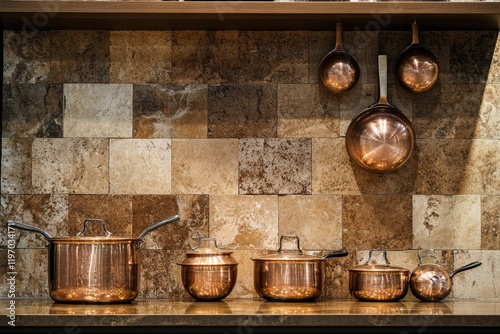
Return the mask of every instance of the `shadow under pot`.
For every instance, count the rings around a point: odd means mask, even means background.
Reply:
[[[138,295],[140,284],[140,248],[144,240],[145,235],[155,229],[181,219],[177,214],[147,228],[136,238],[114,236],[106,228],[105,220],[92,218],[85,220],[83,230],[75,236],[63,237],[53,237],[44,230],[15,221],[8,221],[8,227],[35,232],[42,234],[48,242],[49,286],[50,297],[56,302],[77,303],[85,302],[96,303],[121,303],[133,301]],[[101,228],[98,234],[91,233],[89,224],[101,224]]]
[[[396,301],[405,297],[408,291],[408,286],[410,270],[397,266],[391,265],[387,258],[387,254],[385,250],[381,251],[384,262],[384,264],[377,264],[372,258],[373,251],[370,249],[369,258],[364,264],[349,269],[349,290],[351,295],[355,298],[364,301]]]
[[[311,301],[319,297],[322,291],[324,284],[324,266],[327,258],[334,257],[342,257],[348,255],[347,251],[342,250],[333,252],[326,254],[321,257],[317,256],[304,254],[300,247],[300,242],[298,237],[293,235],[285,235],[280,237],[280,246],[277,253],[252,259],[254,262],[254,287],[259,296],[271,301]],[[282,251],[282,242],[284,238],[296,239],[296,250],[290,251]]]
[[[237,267],[238,263],[231,257],[232,251],[228,251],[217,246],[216,238],[201,238],[198,245],[186,253],[186,257],[182,263],[178,263],[181,267],[181,275],[183,286],[190,296],[199,301],[213,301],[220,300],[228,296],[234,288],[237,277]]]

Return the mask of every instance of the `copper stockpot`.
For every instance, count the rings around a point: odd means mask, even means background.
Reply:
[[[349,291],[353,297],[363,301],[396,301],[405,297],[408,291],[408,285],[410,270],[400,267],[391,265],[387,258],[387,254],[385,250],[381,251],[385,264],[378,264],[371,262],[372,256],[372,250],[369,251],[369,259],[363,264],[349,269]]]
[[[460,272],[478,267],[482,264],[476,261],[461,267],[455,270],[449,275],[447,271],[443,266],[438,263],[434,254],[423,255],[419,254],[419,266],[414,269],[410,277],[410,288],[414,296],[423,301],[438,301],[447,297],[451,292],[453,284],[452,279],[454,275]],[[422,259],[426,257],[433,258],[435,263],[422,263]]]
[[[238,263],[231,257],[232,252],[223,249],[217,246],[215,238],[201,238],[198,246],[186,253],[187,257],[182,262],[177,264],[181,266],[181,276],[183,285],[186,291],[195,299],[201,301],[211,301],[220,300],[228,296],[231,292],[235,285],[237,277],[237,267]]]
[[[298,237],[293,235],[283,235],[280,239],[280,246],[277,253],[252,259],[254,262],[254,287],[259,296],[272,301],[310,301],[319,297],[324,285],[324,265],[326,258],[335,257],[342,257],[348,255],[347,251],[337,251],[326,254],[321,257],[304,254],[300,247],[300,242]],[[296,240],[297,244],[297,250],[289,252],[282,251],[282,242],[284,238],[292,238]]]
[[[140,265],[140,259],[139,254],[140,248],[146,234],[159,227],[181,219],[177,214],[147,228],[136,238],[119,237],[113,236],[106,228],[104,219],[85,219],[83,230],[73,237],[53,237],[44,230],[15,221],[8,221],[9,227],[41,233],[48,240],[49,288],[49,294],[54,301],[71,303],[84,302],[107,303],[118,303],[129,302],[135,299],[139,293]],[[101,223],[103,234],[99,235],[92,235],[87,231],[89,223]]]

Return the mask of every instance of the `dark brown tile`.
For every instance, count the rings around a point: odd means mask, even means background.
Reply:
[[[176,214],[180,215],[181,219],[170,224],[152,231],[145,236],[145,242],[142,247],[145,249],[187,249],[190,245],[195,246],[199,237],[208,237],[208,195],[135,195],[133,198],[133,212],[134,218],[133,235],[137,236],[148,227]]]
[[[68,196],[54,194],[48,195],[8,195],[2,194],[1,202],[2,208],[0,215],[1,221],[13,220],[39,228],[47,232],[54,237],[68,236]],[[46,239],[40,234],[35,232],[16,230],[16,248],[46,248]],[[6,244],[6,237],[7,228],[6,224],[0,224],[0,244]]]
[[[114,235],[112,236],[123,237],[137,237],[132,234],[132,197],[120,195],[69,195],[69,231],[71,236],[75,236],[78,232],[82,231],[85,219],[94,218],[105,220],[106,229]],[[98,235],[103,236],[104,232],[102,228],[102,223],[97,222],[88,224],[88,235]]]
[[[208,93],[208,138],[221,138],[276,137],[277,131],[277,89],[275,85],[210,85]]]
[[[173,82],[178,83],[236,83],[238,72],[238,31],[172,31],[172,74]]]
[[[35,34],[29,34],[24,31],[4,30],[3,50],[4,54],[3,83],[48,83],[50,65],[50,33],[47,31],[39,31]]]
[[[133,134],[134,138],[207,138],[207,85],[134,85],[133,108]]]
[[[264,32],[256,31],[243,31],[239,33],[239,82],[244,83],[248,82],[255,83],[271,82],[276,83],[307,83],[309,70],[308,57],[308,35],[306,31],[268,31]]]
[[[17,138],[2,138],[1,171],[1,188],[3,194],[26,194],[32,192],[32,182],[31,173],[32,175],[31,152],[33,139]]]
[[[349,268],[353,268],[356,264],[356,255],[354,251],[351,251],[348,256],[344,257],[327,259],[324,270],[325,280],[324,290],[321,295],[322,298],[345,299],[351,298],[349,291]]]
[[[51,59],[50,76],[50,82],[55,83],[109,83],[110,55],[110,31],[60,30],[55,30],[51,32],[51,46],[50,55]]]
[[[242,139],[240,142],[240,153],[239,194],[311,194],[311,160],[312,150],[311,139]]]
[[[481,249],[486,250],[500,250],[500,196],[483,196],[481,202]]]
[[[416,133],[417,138],[474,138],[476,135],[476,123],[480,114],[482,97],[484,92],[484,86],[475,84],[444,84],[435,86],[429,91],[414,97],[413,125]]]
[[[348,249],[378,249],[397,250],[412,249],[412,199],[410,195],[384,195],[386,196],[365,195],[359,196],[349,195],[344,196],[343,213],[343,246]]]
[[[46,138],[58,138],[62,137],[62,121],[63,117],[62,106],[62,85],[32,84],[5,84],[3,88],[2,113],[2,137],[35,138],[33,137]]]

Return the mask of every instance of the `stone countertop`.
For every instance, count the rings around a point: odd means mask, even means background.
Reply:
[[[216,326],[229,327],[259,327],[263,326],[284,327],[296,326],[317,327],[407,327],[418,328],[441,327],[475,327],[479,328],[492,327],[500,327],[500,299],[482,300],[454,300],[431,303],[412,301],[390,302],[363,302],[351,300],[342,300],[320,299],[315,302],[293,303],[271,302],[260,299],[228,298],[218,302],[198,302],[191,300],[139,299],[127,304],[60,304],[48,299],[15,299],[16,327],[31,326],[74,326],[133,327],[164,326],[164,328],[175,326],[212,327]],[[1,299],[0,306],[4,311],[10,304],[8,299]],[[0,326],[7,326],[5,319]]]

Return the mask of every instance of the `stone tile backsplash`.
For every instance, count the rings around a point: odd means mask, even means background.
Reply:
[[[399,53],[410,44],[410,31],[344,31],[344,47],[357,58],[361,69],[360,81],[351,91],[333,95],[318,80],[318,67],[322,57],[334,48],[335,31],[41,31],[31,36],[19,31],[3,31],[3,65],[0,266],[6,267],[6,220],[17,220],[39,227],[56,236],[75,235],[89,216],[106,219],[108,229],[116,235],[136,237],[147,227],[179,212],[181,220],[148,233],[141,251],[142,265],[140,298],[190,298],[182,286],[179,265],[187,248],[196,246],[201,237],[216,237],[218,244],[231,250],[239,265],[238,282],[230,297],[257,297],[253,287],[253,257],[278,250],[279,235],[295,234],[300,237],[302,250],[315,255],[346,248],[350,255],[326,261],[326,280],[322,298],[348,298],[348,269],[367,260],[369,249],[387,249],[390,262],[411,270],[417,266],[419,248],[434,248],[438,259],[449,271],[476,260],[484,263],[479,268],[456,275],[451,298],[500,298],[500,98],[500,40],[496,31],[421,31],[420,41],[438,57],[441,78],[430,91],[415,95],[400,87],[393,72]],[[345,147],[345,132],[352,118],[378,100],[377,54],[389,55],[389,99],[411,119],[417,134],[417,148],[409,163],[393,174],[370,174],[351,163]],[[17,231],[17,292],[20,297],[48,297],[46,241],[40,234]],[[6,295],[5,282],[0,282],[0,298]]]

